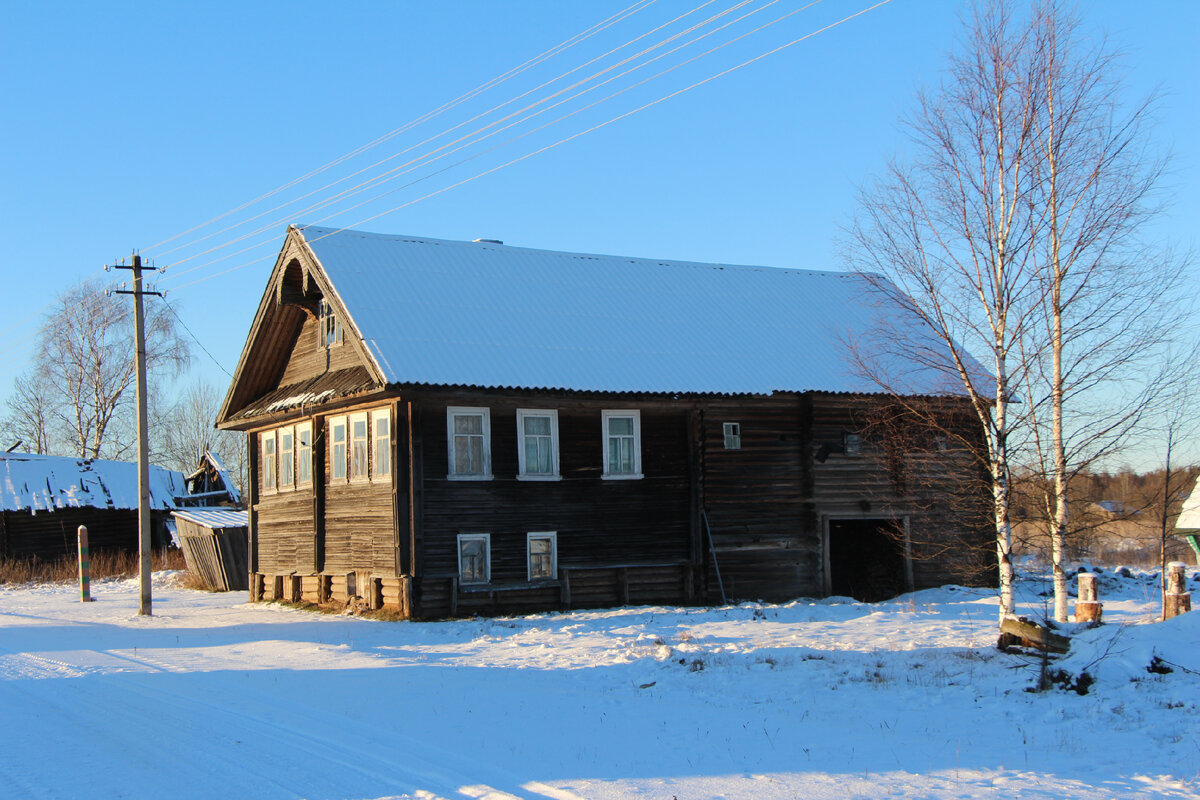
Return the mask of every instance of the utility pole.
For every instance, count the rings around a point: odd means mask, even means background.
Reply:
[[[148,441],[147,385],[143,298],[144,294],[160,295],[158,292],[144,292],[142,285],[142,259],[135,251],[132,256],[132,266],[116,265],[117,269],[130,269],[133,273],[133,290],[113,290],[118,294],[130,294],[134,295],[136,358],[137,441],[138,459],[138,505],[140,594],[139,615],[152,616],[151,569],[152,565],[150,527]]]

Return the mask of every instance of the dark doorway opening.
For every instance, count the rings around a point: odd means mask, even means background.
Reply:
[[[851,597],[862,602],[875,602],[892,598],[907,590],[902,521],[891,519],[834,519],[829,521],[829,558],[831,594]]]

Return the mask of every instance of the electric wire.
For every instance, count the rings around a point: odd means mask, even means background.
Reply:
[[[687,92],[834,28],[891,2],[890,0],[879,1],[841,19],[689,85],[641,106],[495,167],[489,169],[423,196],[365,218],[316,238],[314,242],[353,228],[463,185],[576,139],[591,132],[607,126]],[[264,257],[192,281],[177,287],[176,291],[234,272],[267,259]]]

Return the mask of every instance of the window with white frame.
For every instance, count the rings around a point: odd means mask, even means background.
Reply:
[[[490,430],[490,411],[486,408],[448,407],[447,412],[448,452],[448,477],[452,479],[474,479],[479,480],[491,478]]]
[[[372,475],[374,479],[391,475],[391,423],[390,408],[371,411],[372,463]]]
[[[539,410],[517,409],[519,479],[555,480],[559,478],[559,446],[557,410]]]
[[[546,580],[553,580],[557,574],[557,557],[556,532],[529,532],[527,536],[527,575],[529,581]]]
[[[636,410],[603,410],[602,415],[604,457],[602,477],[606,479],[633,479],[642,477],[641,445],[640,434],[640,412]]]
[[[348,449],[347,418],[343,416],[330,419],[329,423],[330,433],[330,475],[332,480],[344,482],[347,478],[347,455]]]
[[[277,489],[276,438],[275,430],[261,433],[262,471],[262,487],[265,492],[272,492]]]
[[[310,484],[312,480],[312,422],[296,424],[296,479],[298,485]]]
[[[294,427],[288,426],[278,430],[279,485],[280,489],[295,488],[295,436]]]
[[[369,479],[369,464],[368,460],[369,444],[368,413],[364,412],[349,415],[350,447],[350,480],[357,481]]]
[[[724,449],[731,450],[741,449],[741,440],[740,423],[734,422],[724,422],[723,427]]]
[[[490,582],[490,534],[482,533],[458,534],[458,549],[459,583],[464,584],[477,584]]]
[[[320,346],[327,349],[332,346],[341,344],[344,338],[342,326],[332,307],[325,299],[319,301],[318,318],[318,341]]]

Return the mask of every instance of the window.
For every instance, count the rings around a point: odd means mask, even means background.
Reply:
[[[330,474],[333,480],[345,481],[347,477],[347,422],[346,417],[337,417],[330,420],[330,437],[331,441]]]
[[[857,456],[861,454],[861,437],[857,434],[852,434],[848,433],[844,435],[844,454],[848,456]]]
[[[458,534],[458,543],[459,582],[463,584],[489,583],[490,579],[490,534]]]
[[[555,480],[559,478],[558,433],[558,418],[556,410],[533,410],[517,409],[519,479]]]
[[[296,425],[296,469],[297,483],[301,485],[310,484],[312,479],[312,422],[307,422]]]
[[[368,414],[364,412],[349,415],[350,441],[350,480],[365,480],[369,479],[368,466],[368,453],[369,449],[368,436]]]
[[[326,349],[335,345],[340,345],[343,341],[343,331],[341,323],[334,312],[332,307],[326,300],[322,299],[319,304],[318,323],[318,329],[319,345]]]
[[[527,536],[528,574],[528,581],[545,580],[553,580],[557,574],[556,532],[529,532]]]
[[[740,423],[732,422],[724,422],[723,425],[724,449],[731,450],[741,449]]]
[[[264,491],[268,492],[275,491],[277,487],[276,458],[276,444],[275,431],[261,433],[262,459],[262,486]]]
[[[640,412],[636,410],[604,410],[602,414],[604,446],[603,479],[630,479],[643,478],[640,448]]]
[[[491,479],[490,442],[490,411],[486,408],[449,407],[447,411],[449,479]]]
[[[294,444],[295,438],[294,428],[289,426],[278,430],[279,482],[280,488],[292,488],[295,484],[295,448]]]
[[[372,476],[377,478],[391,475],[391,440],[390,409],[371,411],[371,416],[373,451],[373,463]]]

